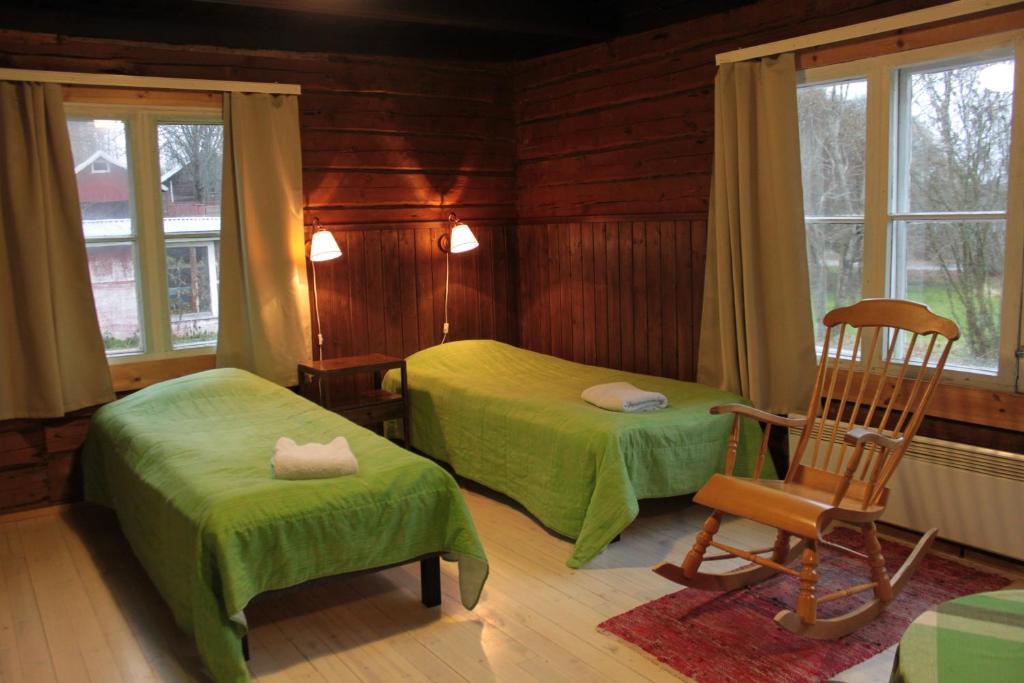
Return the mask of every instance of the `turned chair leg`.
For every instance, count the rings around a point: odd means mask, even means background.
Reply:
[[[816,583],[818,579],[816,568],[819,562],[815,541],[809,539],[802,555],[802,567],[799,577],[799,589],[797,601],[797,612],[804,624],[813,625],[816,621],[816,614],[817,600],[815,592]]]
[[[722,513],[716,510],[708,517],[703,526],[702,531],[697,534],[695,543],[684,559],[682,567],[684,575],[691,579],[695,577],[702,562],[703,557],[715,534],[719,530]]]
[[[773,548],[773,553],[772,557],[773,561],[784,564],[789,556],[790,546],[789,548],[790,537],[789,533],[779,529]]]
[[[871,580],[875,583],[874,592],[876,597],[884,603],[892,600],[894,596],[891,581],[885,566],[885,561],[881,551],[881,546],[877,536],[877,529],[873,522],[863,526],[864,541],[870,567]]]

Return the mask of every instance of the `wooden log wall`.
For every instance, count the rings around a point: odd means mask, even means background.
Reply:
[[[715,53],[917,9],[936,2],[852,0],[823,3],[810,0],[764,0],[737,9],[600,44],[515,64],[515,94],[517,158],[516,185],[520,248],[518,252],[520,336],[523,346],[576,360],[687,379],[695,378],[703,278],[705,231],[712,169]]]
[[[90,411],[86,410],[55,420],[16,420],[0,422],[0,511],[65,502],[81,498],[81,478],[79,452],[87,432]]]
[[[403,356],[439,341],[443,314],[444,257],[435,244],[450,209],[469,222],[482,245],[472,252],[451,257],[450,338],[490,337],[515,342],[515,304],[511,239],[514,226],[514,129],[510,65],[164,45],[0,30],[1,67],[189,78],[298,83],[304,90],[299,99],[306,223],[317,215],[335,234],[344,252],[343,258],[317,266],[326,356],[378,351]],[[21,421],[0,426],[0,510],[56,502],[77,494],[70,448],[51,452],[47,433],[64,421]]]

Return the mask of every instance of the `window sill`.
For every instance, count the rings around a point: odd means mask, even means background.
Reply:
[[[196,353],[178,353],[164,357],[141,356],[137,357],[123,356],[110,360],[109,365],[114,391],[118,393],[133,391],[170,379],[214,368],[216,356],[209,346]]]
[[[1024,432],[1024,394],[972,387],[940,382],[936,387],[931,401],[926,411],[928,416],[938,418],[981,425],[1020,432]],[[907,382],[893,403],[893,408],[898,409],[903,407],[909,387]],[[896,380],[890,376],[882,380],[886,382],[883,392],[883,398],[891,396]],[[879,381],[878,375],[872,375],[868,387],[869,396]],[[859,377],[862,373],[856,373],[858,377],[855,386],[859,386]]]

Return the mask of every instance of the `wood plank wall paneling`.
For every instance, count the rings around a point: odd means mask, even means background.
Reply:
[[[694,294],[701,290],[703,260],[693,261],[705,239],[706,221],[693,219],[655,220],[639,221],[590,221],[550,224],[525,224],[518,227],[516,256],[519,267],[519,341],[523,347],[585,363],[668,377],[692,378],[695,374],[700,299]]]
[[[316,264],[326,357],[363,354],[377,351],[403,357],[440,341],[444,308],[445,257],[436,244],[444,229],[440,224],[432,227],[338,230],[334,232],[344,255],[340,259]],[[469,252],[451,255],[449,317],[451,326],[449,339],[486,338],[509,340],[516,338],[514,312],[509,304],[514,286],[511,273],[512,231],[502,226],[473,225],[481,247]]]

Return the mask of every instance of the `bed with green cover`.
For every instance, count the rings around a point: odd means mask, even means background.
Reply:
[[[709,415],[709,408],[720,403],[747,402],[739,396],[698,384],[580,364],[489,340],[466,340],[431,347],[407,357],[412,447],[451,465],[456,473],[515,499],[547,527],[576,541],[568,566],[575,568],[588,563],[638,515],[638,500],[691,494],[723,468],[732,415]],[[668,398],[670,406],[660,411],[628,414],[603,410],[581,400],[580,393],[589,386],[625,380],[645,390],[661,392]],[[755,421],[742,427],[735,471],[738,476],[751,473],[762,433]],[[385,377],[385,388],[397,392],[399,379],[394,371]],[[762,476],[775,476],[769,462]]]
[[[487,562],[465,502],[452,476],[436,464],[402,449],[379,436],[276,385],[238,369],[216,369],[160,383],[102,407],[93,418],[84,451],[86,499],[113,508],[131,546],[181,626],[195,638],[202,660],[216,681],[233,682],[250,680],[240,644],[247,629],[243,609],[257,594],[327,576],[394,565],[436,554],[458,562],[462,603],[471,609],[477,601],[487,574]],[[289,436],[301,442],[327,442],[338,435],[346,437],[359,462],[359,474],[330,479],[286,481],[272,478],[270,462],[278,436]]]

